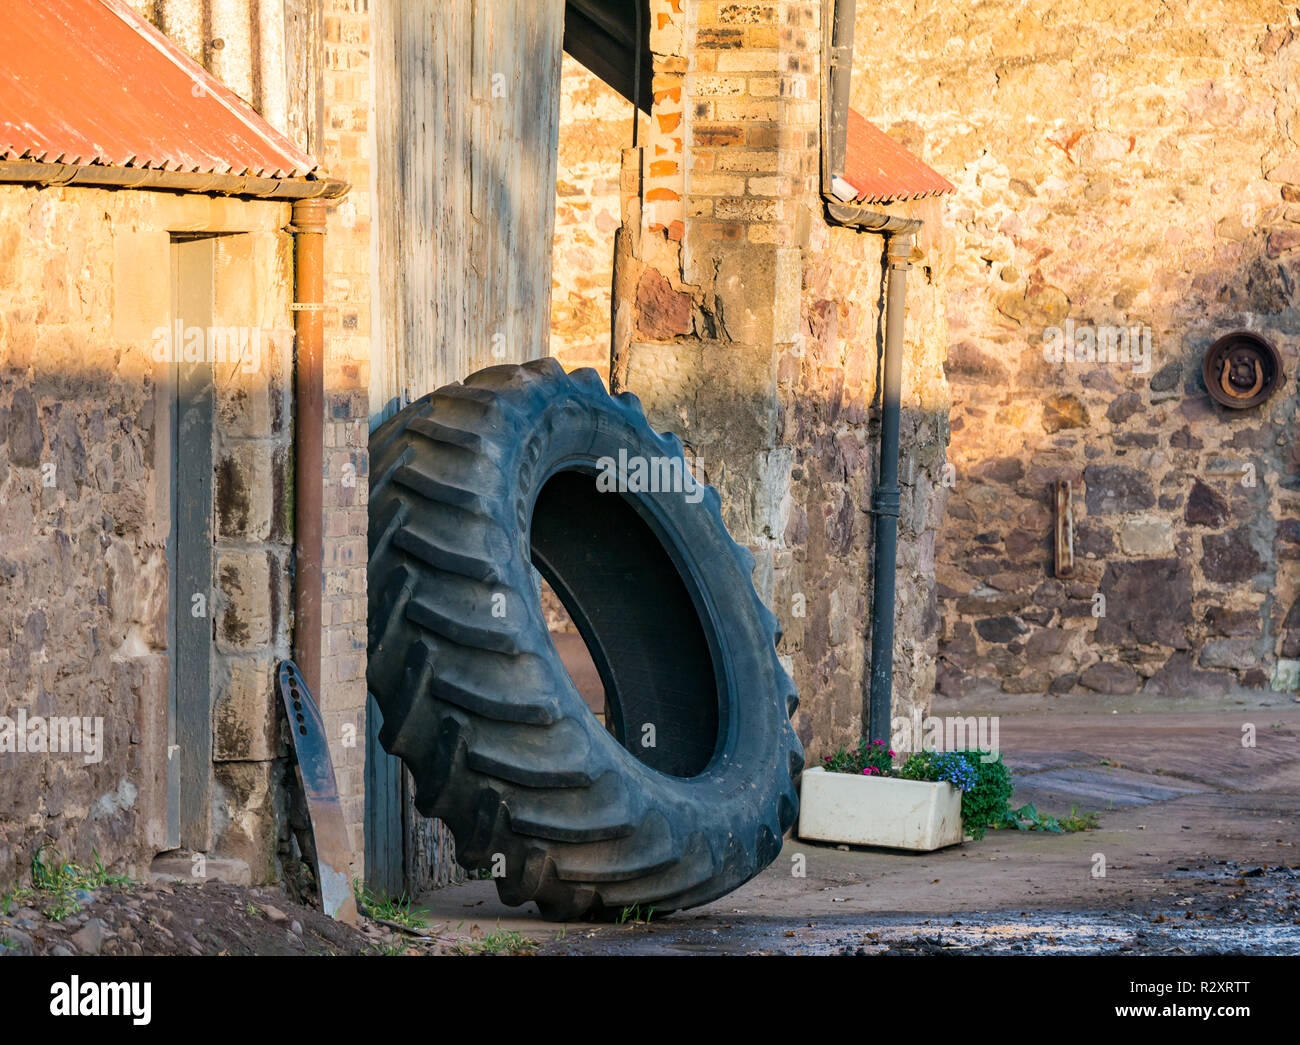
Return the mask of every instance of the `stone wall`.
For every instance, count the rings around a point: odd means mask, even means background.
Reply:
[[[324,535],[321,692],[318,696],[354,854],[353,874],[361,876],[364,868],[365,704],[369,381],[372,273],[371,242],[371,105],[369,4],[346,0],[282,0],[269,11],[243,2],[226,6],[219,23],[207,27],[222,37],[221,47],[204,37],[202,13],[182,0],[130,0],[135,8],[277,127],[318,160],[331,176],[350,183],[348,195],[329,202],[325,251],[326,416],[324,430]],[[298,23],[296,33],[286,28],[291,18]],[[319,96],[312,78],[319,73]],[[297,39],[297,51],[285,39]]]
[[[872,518],[868,513],[879,429],[871,405],[877,391],[884,239],[825,225],[819,194],[820,4],[815,2],[690,3],[655,0],[651,7],[655,108],[642,147],[624,153],[622,223],[615,242],[612,386],[637,393],[654,425],[680,434],[707,481],[720,489],[727,528],[756,555],[755,583],[783,624],[781,651],[802,695],[795,725],[812,759],[860,735],[868,669]],[[909,296],[903,446],[904,517],[901,523],[895,715],[929,707],[938,627],[933,584],[933,545],[946,491],[941,485],[947,417],[941,275],[934,258],[944,249],[938,207],[920,202],[913,211],[928,220],[914,256]]]
[[[816,696],[805,722],[805,743],[816,749],[843,744],[859,727],[855,718],[870,671],[871,612],[875,517],[868,513],[877,466],[879,437],[879,351],[883,337],[882,286],[885,241],[881,237],[816,223],[804,259],[800,338],[780,356],[778,386],[784,421],[783,441],[793,449],[792,513],[785,530],[785,550],[777,556],[777,606],[803,595],[807,610],[802,620],[786,612],[787,638],[802,691]],[[940,203],[930,200],[891,209],[925,221],[916,240],[908,283],[900,439],[900,508],[896,589],[893,716],[927,715],[934,688],[939,627],[934,576],[935,543],[949,493],[943,482],[948,434],[947,386],[942,366],[945,343],[942,279],[935,261],[944,244]]]
[[[954,486],[937,560],[942,612],[941,688],[956,695],[987,691],[1204,696],[1292,681],[1300,648],[1300,461],[1295,442],[1300,196],[1295,75],[1300,43],[1295,13],[1270,0],[1184,5],[1018,0],[974,7],[931,0],[887,0],[859,8],[854,105],[915,149],[959,186],[949,210],[954,244],[947,273]],[[1282,352],[1286,383],[1270,402],[1255,410],[1228,411],[1209,400],[1200,376],[1201,354],[1219,335],[1244,327],[1270,338]],[[1043,342],[1068,324],[1150,331],[1151,359],[1116,363],[1049,363]],[[1053,577],[1049,483],[1071,480],[1078,569],[1069,581]]]
[[[288,206],[249,203],[240,208],[261,218],[258,231],[219,237],[214,244],[213,321],[218,325],[275,332],[263,341],[260,365],[249,374],[238,367],[213,366],[216,402],[213,424],[213,574],[216,586],[212,606],[215,646],[212,676],[214,791],[212,833],[205,852],[244,863],[254,881],[277,881],[289,839],[280,782],[287,767],[273,680],[278,662],[291,655],[293,472],[291,406],[292,358],[292,241],[284,228],[289,216]],[[150,250],[166,245],[166,235],[150,236]],[[114,321],[121,325],[129,315],[115,310]],[[206,199],[190,205],[202,212]]]
[[[260,230],[218,249],[217,303],[230,316],[248,304],[274,315],[277,330],[291,329],[292,251],[288,206],[146,193],[6,189],[0,205],[6,332],[0,401],[5,433],[16,415],[17,454],[0,455],[1,507],[17,536],[0,583],[10,594],[4,631],[15,637],[0,708],[26,706],[32,713],[104,715],[108,732],[104,762],[83,772],[79,763],[28,755],[4,770],[0,806],[0,882],[27,872],[34,847],[48,840],[81,861],[95,848],[105,860],[141,874],[165,844],[167,739],[167,482],[159,434],[146,331],[168,320],[167,229]],[[354,189],[330,207],[326,255],[325,540],[321,704],[354,851],[353,874],[363,874],[368,375],[371,288],[369,10],[347,0],[322,0],[319,47],[322,125],[314,119],[316,102],[281,47],[240,48],[256,37],[254,9],[228,11],[220,30],[262,92],[246,98]],[[219,390],[214,451],[215,542],[214,795],[210,854],[246,863],[253,880],[276,879],[290,850],[284,764],[271,671],[290,652],[292,629],[292,380],[290,346],[282,351],[266,355],[264,372]],[[132,2],[219,76],[226,47],[210,46],[189,7]],[[53,489],[40,486],[39,467],[52,461],[66,472]],[[293,6],[310,34],[312,3]],[[30,345],[54,346],[34,366]],[[266,92],[271,82],[288,83],[287,92]]]
[[[271,876],[284,825],[272,793],[283,753],[270,688],[271,665],[287,650],[288,533],[286,528],[291,271],[287,205],[158,193],[9,186],[0,191],[0,528],[0,629],[6,652],[0,683],[0,716],[71,716],[103,722],[103,747],[97,754],[26,750],[0,735],[0,884],[28,875],[36,849],[47,844],[83,864],[96,852],[105,864],[140,876],[167,842],[169,536],[171,481],[169,362],[157,360],[155,334],[172,320],[171,233],[220,232],[213,249],[213,322],[264,332],[255,370],[236,364],[214,367],[214,573],[203,606],[216,638],[211,676],[213,719],[211,828],[207,852],[243,861],[258,880]]]

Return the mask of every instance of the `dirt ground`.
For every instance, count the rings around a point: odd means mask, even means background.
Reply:
[[[364,955],[480,953],[604,954],[1233,953],[1300,954],[1300,708],[1290,696],[1269,705],[1194,706],[1173,712],[1045,711],[1032,705],[1000,718],[1000,747],[1016,778],[1013,805],[1033,804],[1041,813],[1097,813],[1097,828],[1072,833],[1002,830],[930,855],[823,845],[788,839],[778,861],[741,889],[704,908],[610,925],[546,923],[530,905],[516,910],[501,904],[491,881],[475,880],[417,898],[407,930],[365,917],[356,929],[337,923],[273,890],[179,881],[108,885],[60,898],[30,893],[0,910],[0,954],[347,954]]]
[[[277,890],[248,888],[210,880],[199,882],[176,881],[81,890],[76,899],[76,910],[64,913],[57,905],[66,898],[40,892],[25,896],[0,917],[0,955],[331,955],[364,955],[441,953],[451,950],[454,940],[419,939],[363,917],[356,929],[292,901]]]
[[[1099,828],[1066,834],[995,830],[982,840],[928,854],[837,848],[788,839],[779,860],[742,889],[704,908],[619,926],[570,925],[560,929],[500,905],[489,882],[473,882],[424,897],[434,920],[491,930],[505,927],[541,941],[541,953],[860,953],[971,952],[1300,953],[1300,827],[1300,710],[1290,696],[1271,704],[1139,713],[1021,711],[1000,717],[1000,745],[1017,781],[1012,805],[1031,803],[1042,813],[1097,812]],[[1242,746],[1243,726],[1253,726],[1254,747]]]

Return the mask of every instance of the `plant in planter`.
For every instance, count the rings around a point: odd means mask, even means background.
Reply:
[[[1001,825],[1009,810],[1009,801],[1012,791],[1010,773],[999,755],[973,750],[940,753],[928,751],[913,753],[897,772],[904,779],[948,781],[961,790],[961,815],[964,831],[976,840],[982,838],[988,828]]]
[[[893,760],[896,752],[887,748],[884,741],[878,740],[868,742],[864,737],[853,752],[841,747],[835,754],[824,756],[823,767],[827,772],[846,773],[873,776],[888,776],[893,774]]]
[[[807,770],[802,779],[799,833],[802,838],[927,851],[960,843],[967,834],[977,839],[1006,816],[1011,789],[1009,772],[1001,759],[979,751],[915,752],[899,768],[893,765],[894,753],[881,741],[861,741],[853,751],[842,749],[823,760],[823,766]]]

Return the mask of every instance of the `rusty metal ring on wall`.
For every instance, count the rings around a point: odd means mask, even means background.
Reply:
[[[1259,405],[1269,398],[1282,380],[1281,356],[1271,342],[1252,331],[1236,331],[1219,338],[1207,350],[1203,358],[1202,375],[1207,391],[1216,402],[1233,409],[1246,409]]]

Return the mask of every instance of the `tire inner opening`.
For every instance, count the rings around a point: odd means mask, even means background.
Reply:
[[[549,478],[538,495],[531,524],[532,562],[558,597],[584,644],[604,691],[603,723],[626,749],[648,766],[674,777],[695,777],[709,765],[718,746],[720,727],[718,682],[707,636],[688,589],[660,538],[622,494],[598,491],[594,475],[569,469]],[[562,637],[556,643],[581,691],[595,688],[582,682],[583,657]],[[597,704],[594,693],[585,693],[589,706]]]

